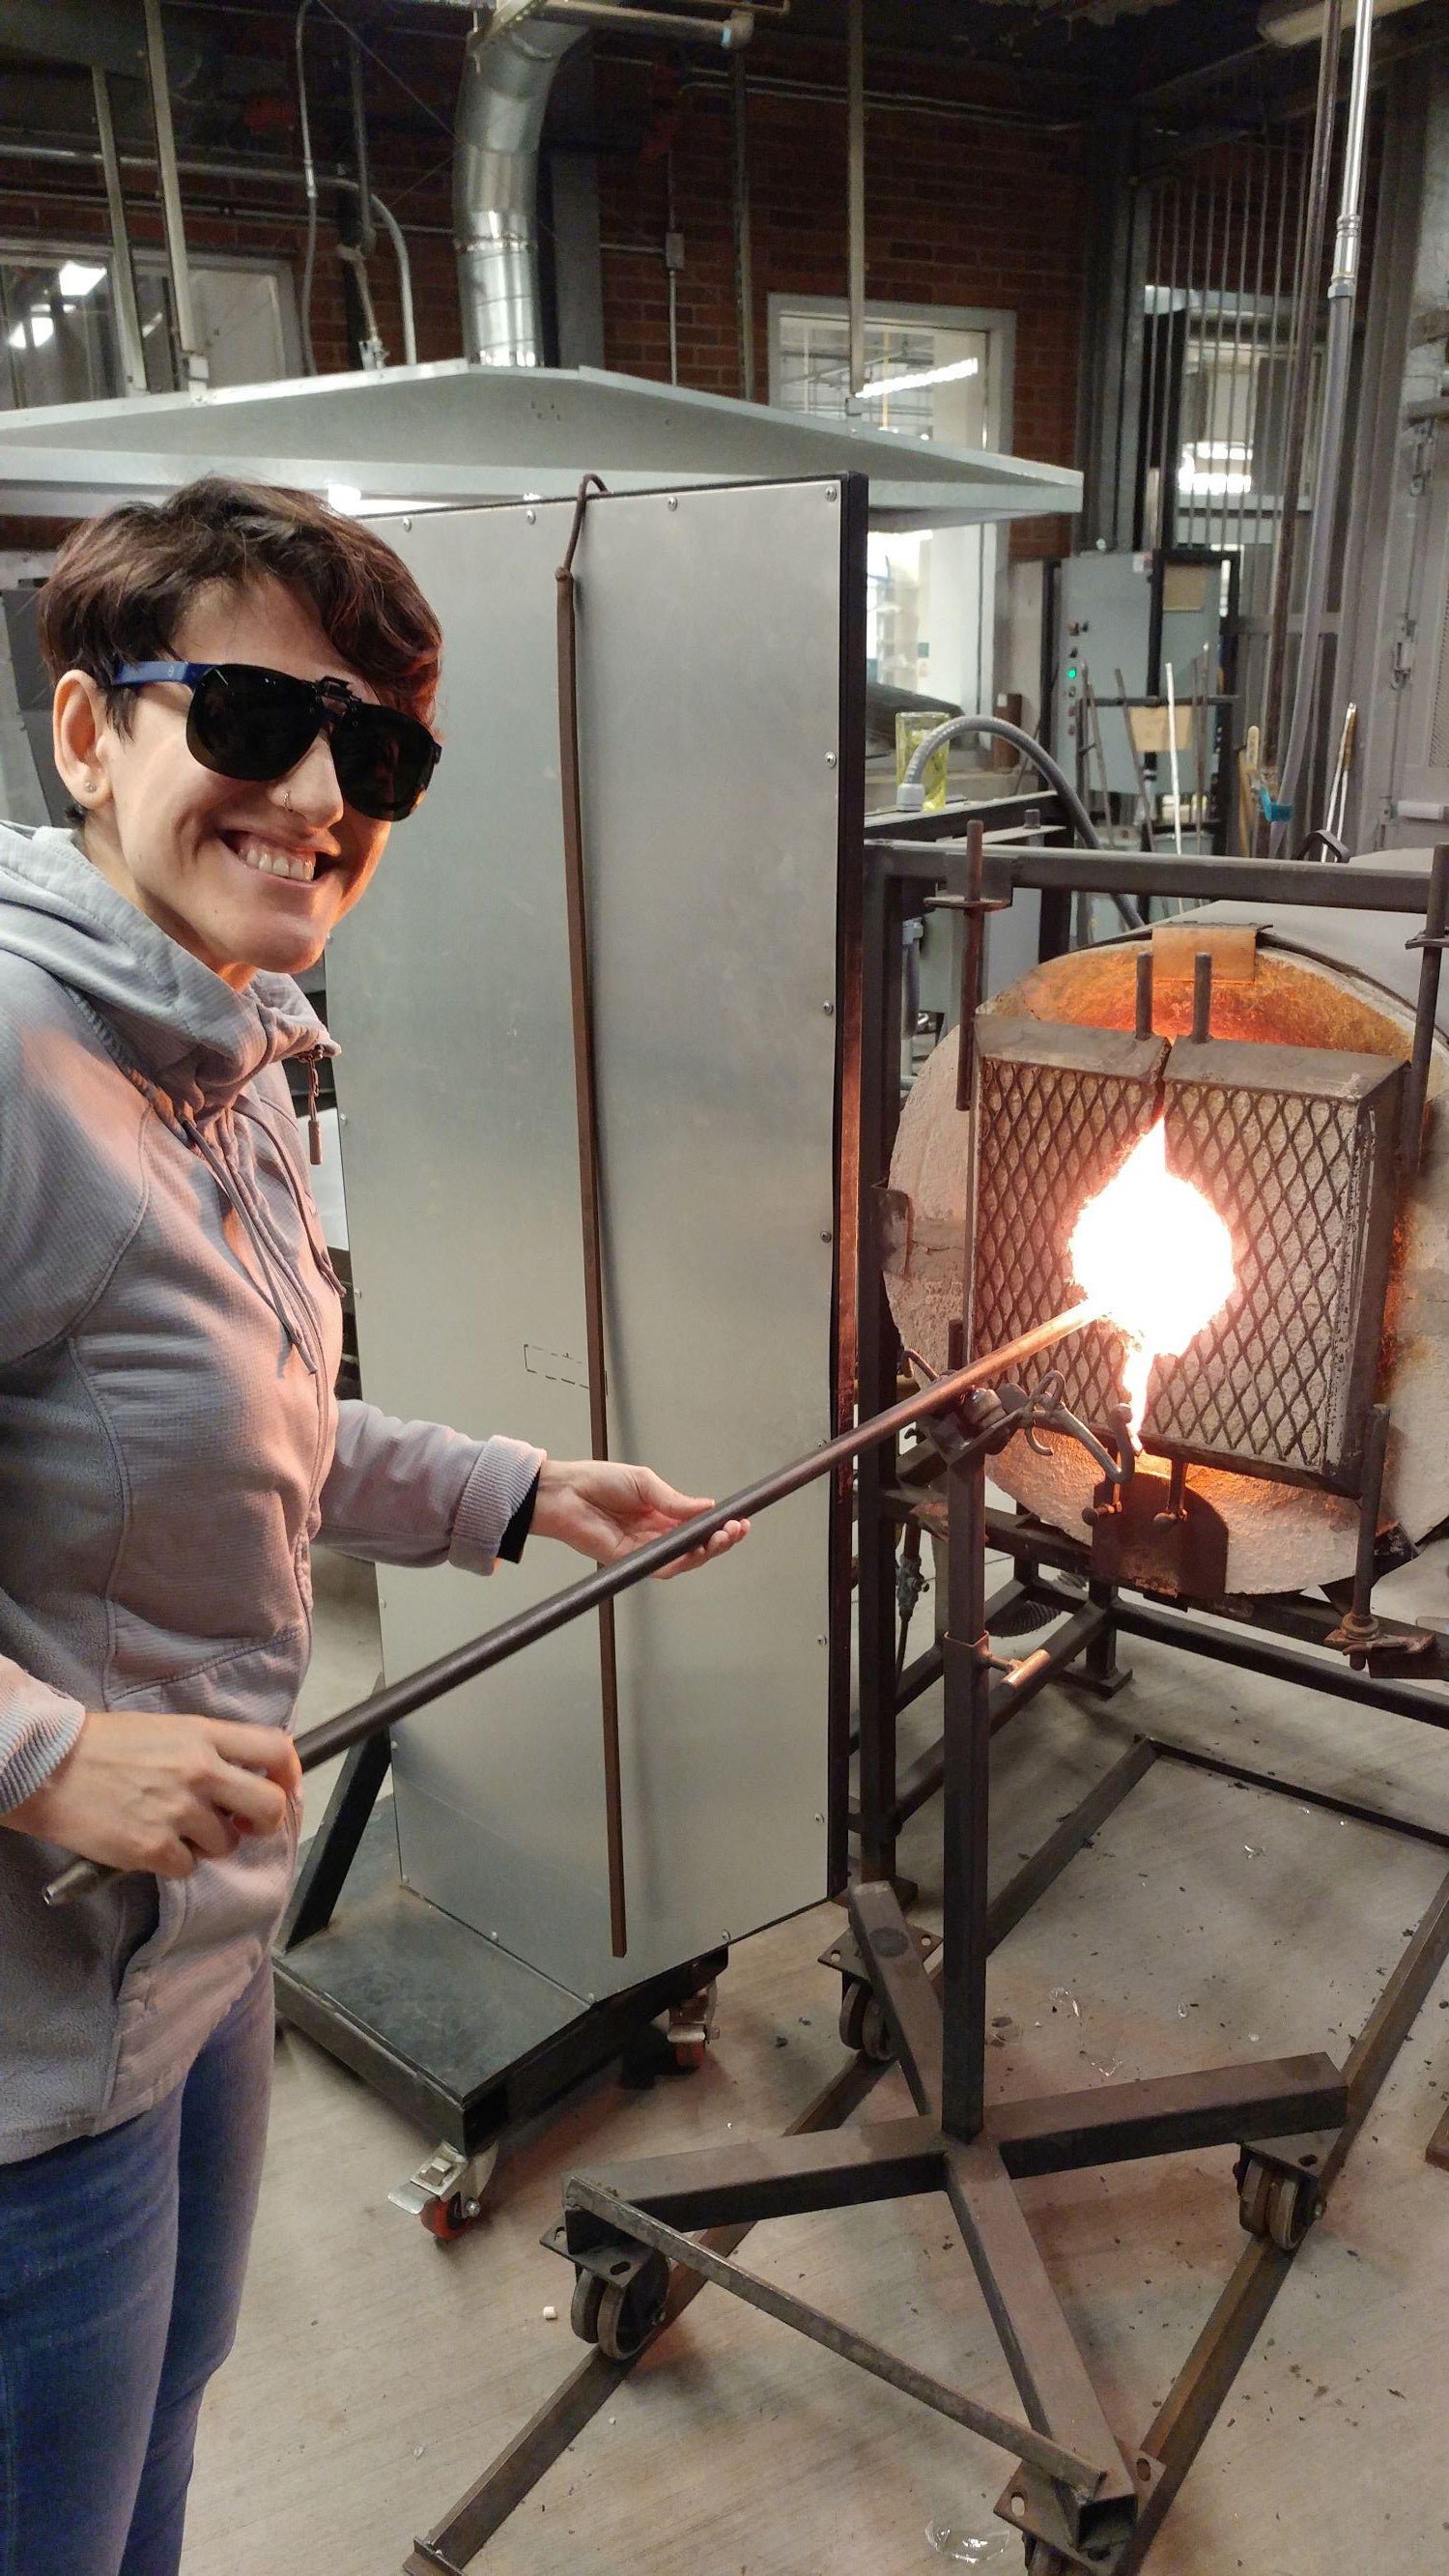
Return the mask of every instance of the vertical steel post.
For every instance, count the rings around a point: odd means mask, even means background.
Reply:
[[[849,386],[851,397],[857,396],[865,384],[865,203],[864,0],[847,0],[848,175],[847,179]]]
[[[1137,954],[1135,969],[1135,1019],[1134,1034],[1139,1041],[1150,1040],[1153,1033],[1154,992],[1153,987],[1153,954],[1150,941]]]
[[[1298,513],[1312,379],[1318,291],[1326,231],[1343,0],[1325,0],[1313,142],[1297,276],[1282,477],[1282,493],[1272,585],[1268,661],[1260,719],[1260,759],[1265,772],[1276,762],[1285,689],[1288,623],[1291,611]]]
[[[1401,1112],[1400,1159],[1406,1178],[1415,1176],[1422,1160],[1426,1104],[1436,1024],[1443,955],[1442,941],[1449,935],[1449,844],[1440,844],[1434,849],[1427,899],[1413,1045]]]
[[[754,302],[752,268],[752,237],[749,174],[746,68],[743,56],[737,53],[731,56],[733,218],[741,396],[746,402],[755,400]]]
[[[1196,953],[1194,960],[1194,987],[1191,1035],[1195,1043],[1207,1042],[1211,1034],[1211,1015],[1213,972],[1213,963],[1210,951]]]
[[[1372,1623],[1372,1597],[1376,1576],[1377,1537],[1391,1417],[1388,1406],[1376,1405],[1368,1411],[1364,1433],[1359,1520],[1350,1618],[1367,1627]]]
[[[986,2031],[987,1905],[991,1715],[990,1668],[985,1659],[985,1459],[981,1452],[950,1467],[948,1475],[948,1621],[944,1645],[943,1922],[942,2003],[943,2028],[942,2127],[947,2136],[967,2142],[979,2134],[984,2118],[984,2062]]]
[[[874,864],[867,865],[862,941],[866,980],[861,1040],[858,1416],[862,1421],[885,1408],[894,1393],[898,1340],[885,1291],[876,1186],[887,1178],[899,1114],[902,1012],[902,887]],[[860,1876],[867,1881],[895,1879],[897,1716],[895,1688],[895,1522],[884,1501],[884,1486],[895,1479],[894,1445],[861,1453],[857,1471]]]
[[[126,393],[143,395],[148,388],[130,239],[107,75],[100,65],[92,66],[93,94],[107,201],[114,303]]]
[[[153,122],[156,135],[164,230],[178,347],[187,389],[200,391],[206,387],[210,368],[196,328],[169,91],[161,0],[144,0],[148,76]]]
[[[1321,648],[1337,528],[1342,456],[1348,408],[1362,228],[1363,171],[1372,51],[1373,11],[1360,5],[1355,18],[1353,57],[1333,270],[1328,287],[1320,435],[1304,586],[1302,637],[1287,742],[1282,755],[1279,793],[1280,801],[1291,809],[1311,768],[1309,746],[1319,689]],[[1276,822],[1270,835],[1270,853],[1275,852],[1286,826]]]
[[[984,827],[979,818],[972,818],[967,829],[967,871],[963,920],[956,1106],[962,1112],[971,1108],[974,1065],[974,1020],[981,1001],[985,925],[982,907],[984,876]]]

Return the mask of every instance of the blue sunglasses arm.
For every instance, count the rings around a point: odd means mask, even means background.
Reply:
[[[214,665],[204,663],[172,661],[153,661],[123,665],[114,675],[109,685],[117,687],[143,686],[155,683],[174,682],[193,685]]]

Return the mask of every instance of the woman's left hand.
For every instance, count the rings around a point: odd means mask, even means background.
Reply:
[[[713,1506],[710,1498],[689,1498],[677,1492],[646,1467],[599,1461],[563,1462],[547,1458],[541,1471],[531,1533],[556,1538],[601,1565],[610,1563]],[[724,1555],[749,1533],[749,1521],[732,1520],[704,1545],[663,1570],[655,1579],[666,1580]]]

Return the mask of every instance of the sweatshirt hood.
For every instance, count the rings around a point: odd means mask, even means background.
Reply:
[[[110,1024],[141,1071],[152,1076],[180,1108],[197,1117],[222,1110],[268,1065],[292,1055],[338,1051],[298,986],[290,977],[259,972],[244,991],[237,992],[113,888],[64,829],[0,824],[0,954],[16,955],[53,976]]]

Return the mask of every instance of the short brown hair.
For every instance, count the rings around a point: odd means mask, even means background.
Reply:
[[[442,642],[437,620],[403,561],[375,532],[306,492],[210,474],[185,486],[165,502],[120,505],[83,523],[68,536],[40,596],[38,622],[41,649],[53,681],[66,669],[80,669],[107,688],[123,664],[171,657],[175,634],[198,588],[213,581],[239,585],[270,575],[307,604],[344,663],[369,683],[384,703],[429,721],[437,692]],[[133,692],[117,689],[109,698],[110,713],[124,730],[134,709]]]

